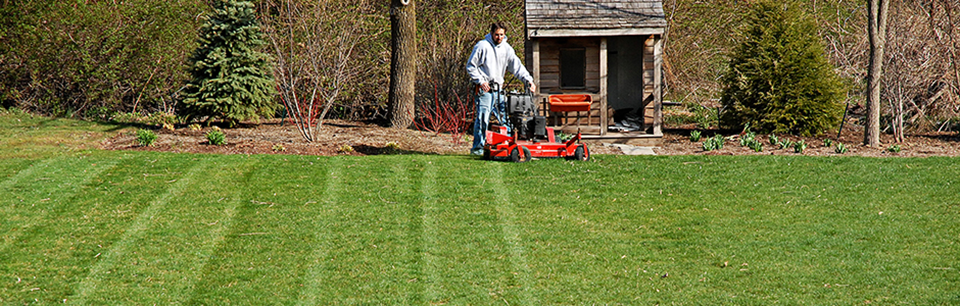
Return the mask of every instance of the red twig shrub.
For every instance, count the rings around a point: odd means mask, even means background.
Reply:
[[[427,102],[418,104],[418,114],[415,120],[415,127],[419,130],[432,132],[438,135],[442,133],[446,133],[450,134],[452,142],[458,144],[463,143],[463,135],[469,130],[469,126],[474,113],[472,103],[464,101],[459,94],[454,94],[449,101],[444,101],[441,97],[437,85],[433,83],[434,92],[433,99]]]

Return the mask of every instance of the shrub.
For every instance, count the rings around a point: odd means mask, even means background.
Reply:
[[[155,133],[149,130],[141,129],[136,131],[137,142],[141,146],[150,146],[154,144],[158,137]]]
[[[216,145],[225,145],[226,143],[226,139],[225,135],[221,130],[217,129],[213,129],[213,130],[208,131],[205,135],[209,142],[209,144]]]
[[[800,13],[799,9],[770,1],[761,1],[747,19],[742,43],[732,52],[728,70],[721,79],[722,90],[721,102],[727,109],[721,116],[725,126],[749,124],[764,132],[791,133],[808,136],[820,134],[838,123],[842,112],[841,102],[846,91],[844,83],[836,74],[833,67],[826,59],[823,45],[819,38],[816,23]]]
[[[269,56],[260,51],[264,43],[252,2],[239,0],[213,0],[213,13],[203,16],[203,24],[200,29],[199,46],[190,59],[189,73],[193,76],[185,89],[182,112],[189,119],[206,117],[207,121],[217,118],[233,124],[243,120],[258,119],[262,116],[272,116],[280,106],[273,99],[276,89],[276,84],[273,80],[269,63]]]
[[[172,107],[179,98],[177,93],[188,76],[182,65],[195,45],[197,23],[194,18],[203,8],[203,0],[170,1],[130,0],[126,1],[5,1],[0,9],[0,103],[47,115],[83,117],[105,121],[115,111],[155,111]]]

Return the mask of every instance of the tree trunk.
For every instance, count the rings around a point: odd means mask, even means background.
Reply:
[[[880,85],[882,78],[882,68],[884,57],[884,50],[886,42],[887,14],[889,4],[889,0],[868,0],[868,33],[870,46],[869,55],[869,65],[867,79],[867,120],[864,135],[864,144],[868,146],[875,147],[880,145],[879,137],[880,131],[879,125],[880,115],[880,103],[881,89]]]
[[[391,20],[392,50],[391,61],[390,84],[388,102],[388,126],[396,128],[407,128],[413,123],[414,115],[415,82],[416,70],[416,23],[415,0],[391,0],[390,16]]]

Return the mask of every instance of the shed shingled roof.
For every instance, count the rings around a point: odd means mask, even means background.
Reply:
[[[526,20],[527,31],[530,36],[549,36],[549,34],[539,35],[537,33],[580,33],[563,36],[579,36],[584,33],[595,32],[628,32],[637,30],[659,32],[666,26],[666,22],[661,0],[525,0]]]

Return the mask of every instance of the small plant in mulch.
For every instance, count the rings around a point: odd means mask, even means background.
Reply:
[[[277,143],[272,146],[272,150],[275,152],[285,152],[286,150],[285,146],[283,144]]]
[[[707,139],[703,142],[702,147],[704,151],[709,151],[718,150],[722,149],[725,141],[725,139],[723,136],[718,134],[713,137]]]
[[[383,148],[381,149],[381,153],[390,155],[395,154],[400,154],[402,151],[400,144],[397,142],[387,142]]]
[[[350,153],[354,152],[354,148],[352,146],[345,144],[344,144],[337,149],[337,152],[341,154]]]
[[[770,144],[773,145],[779,145],[780,140],[778,138],[775,134],[770,134],[768,139]]]
[[[691,142],[699,142],[701,138],[701,132],[698,130],[694,130],[690,133],[689,138]]]
[[[794,152],[797,153],[798,153],[802,154],[807,147],[807,145],[804,140],[801,140],[793,144]]]
[[[842,143],[838,142],[836,145],[835,149],[835,153],[839,154],[843,154],[847,152],[848,152],[848,148]]]
[[[744,127],[744,131],[741,135],[740,142],[741,147],[746,147],[750,145],[754,140],[755,142],[756,135],[755,133],[751,131],[749,123]]]
[[[762,152],[763,150],[763,144],[761,141],[754,139],[747,144],[748,147],[756,152]]]
[[[785,140],[782,140],[777,143],[780,149],[784,149],[795,146],[794,145],[794,142],[791,141],[787,139],[783,139]]]
[[[145,147],[154,144],[158,137],[153,131],[142,129],[136,131],[136,138],[139,145]]]
[[[902,147],[901,146],[897,144],[898,145],[893,145],[887,148],[887,151],[893,153],[899,153],[902,149]]]
[[[218,145],[218,146],[226,144],[226,140],[225,135],[221,130],[217,129],[213,129],[213,130],[208,131],[205,135],[208,140],[210,144],[214,145]]]
[[[825,138],[823,141],[824,143],[824,147],[832,147],[833,140],[829,138]]]

